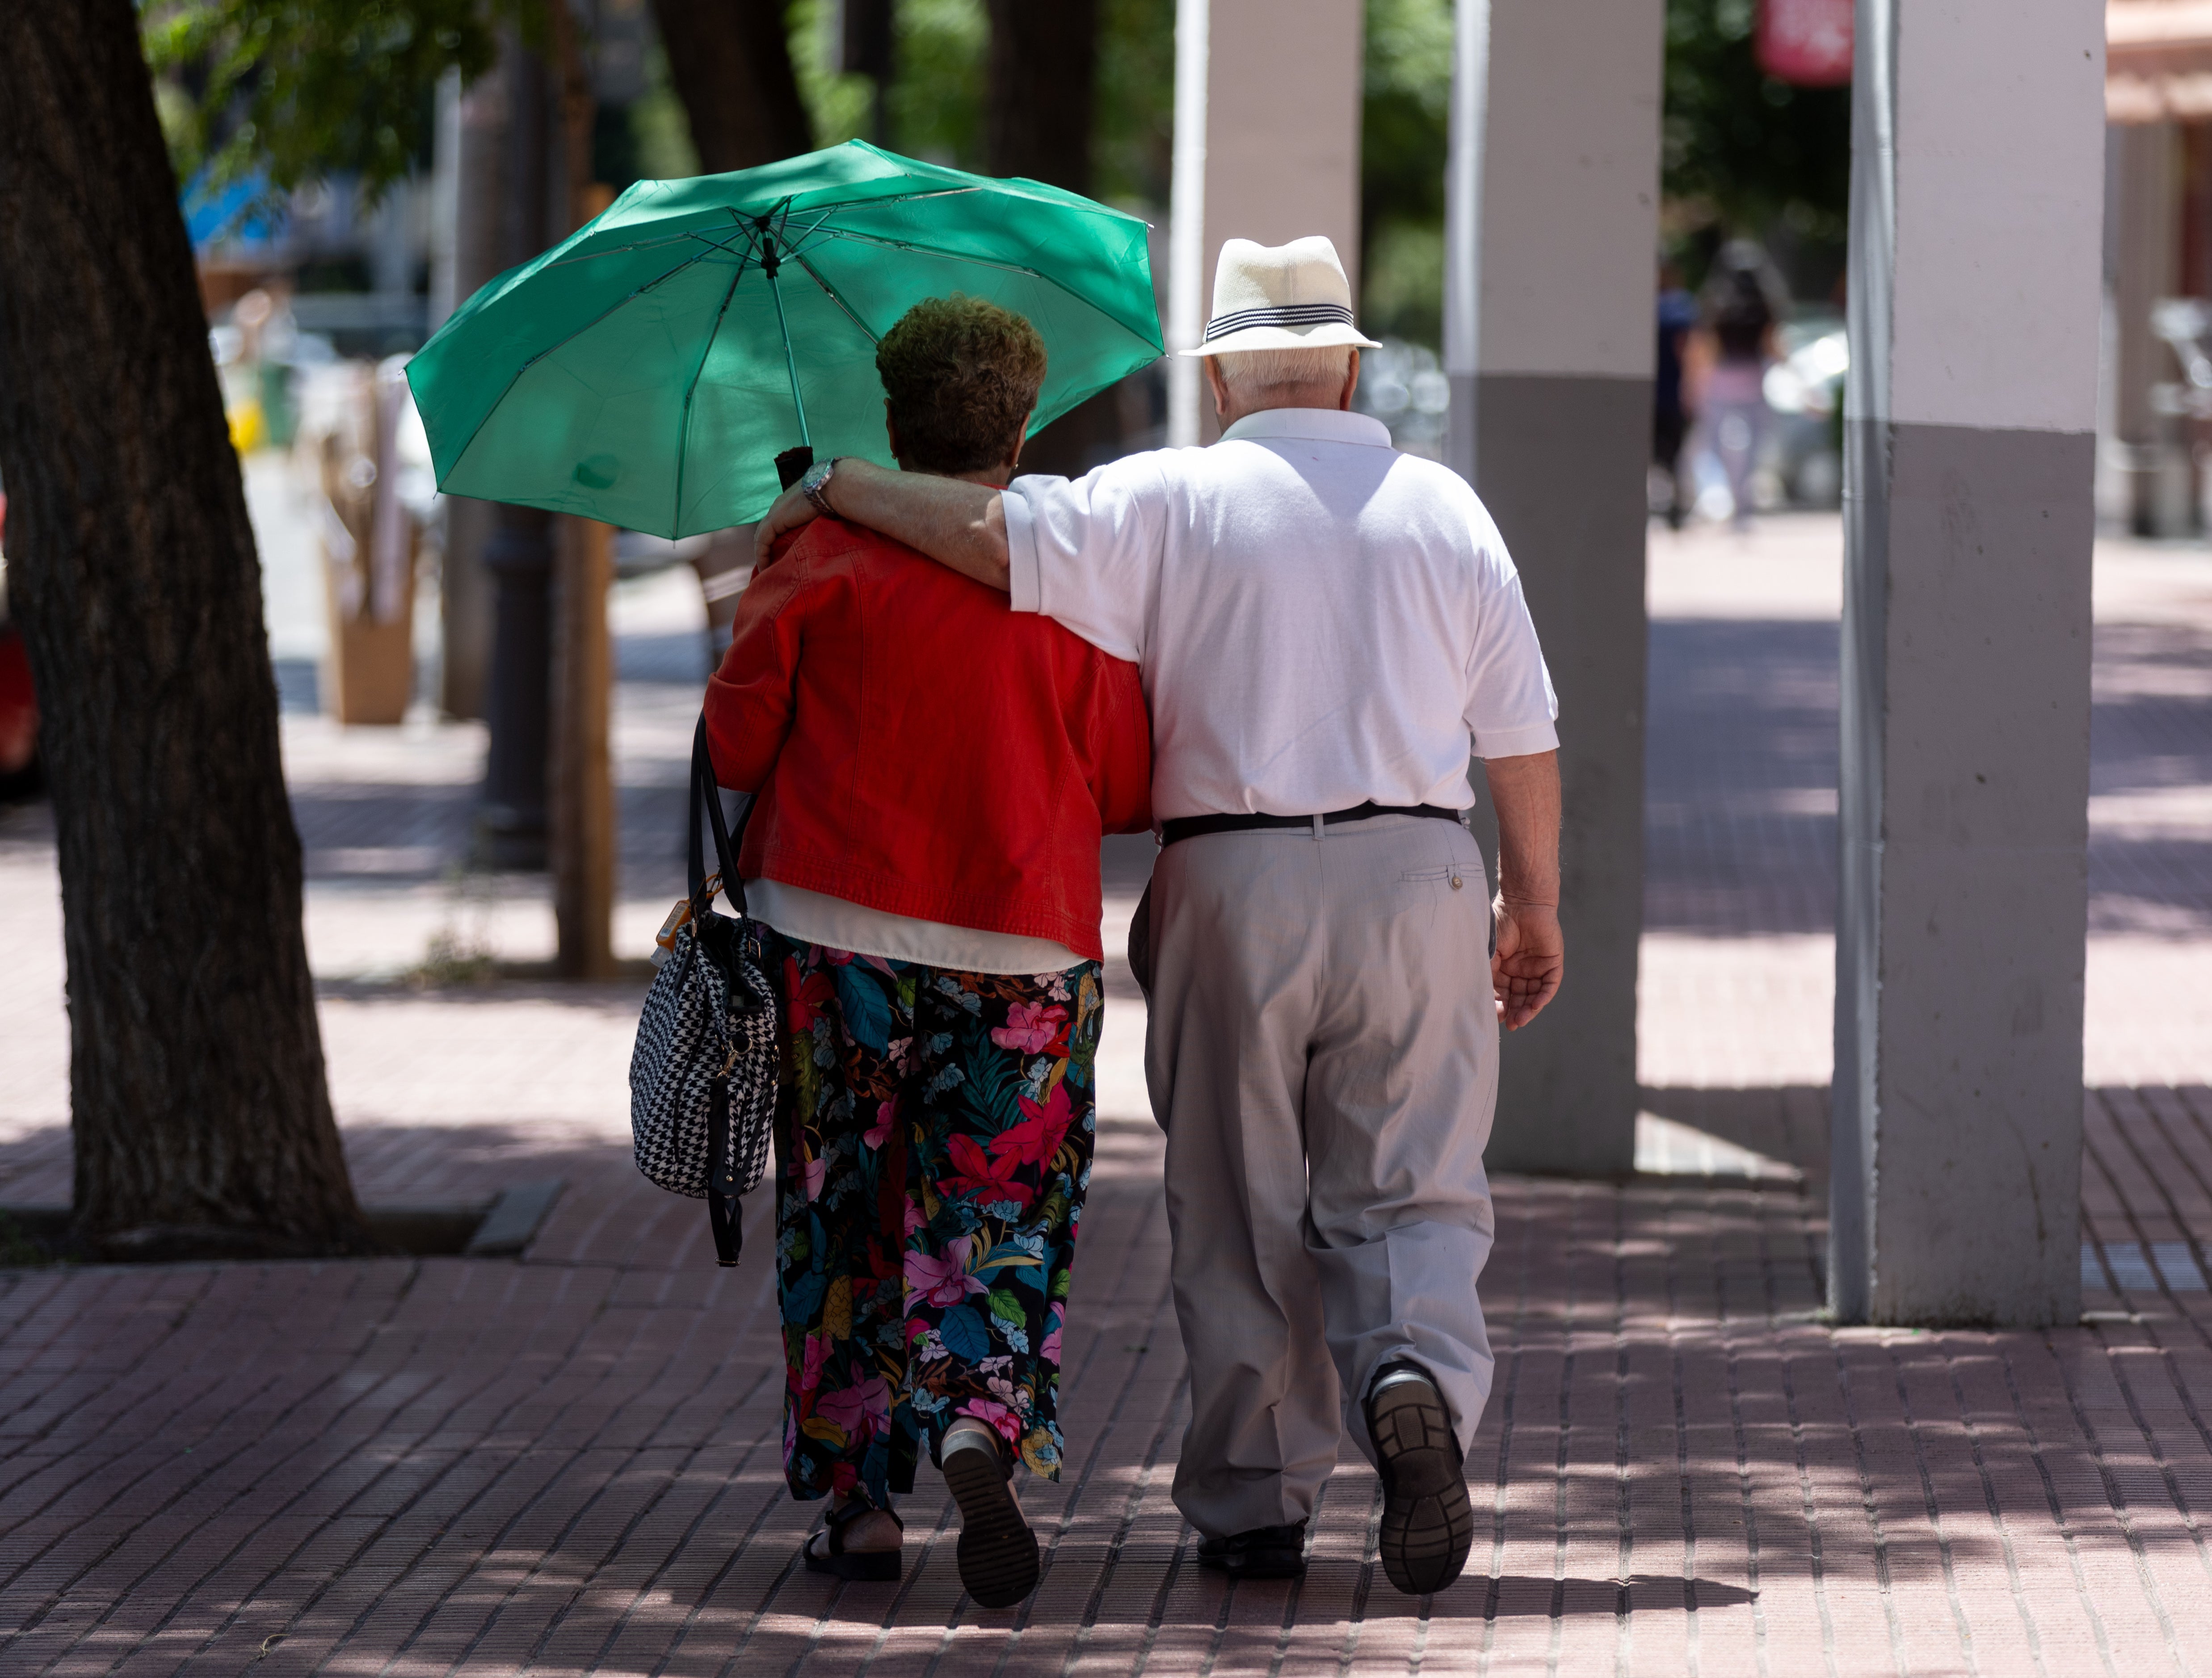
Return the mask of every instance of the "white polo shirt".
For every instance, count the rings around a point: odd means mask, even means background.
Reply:
[[[1021,476],[1004,494],[1013,608],[1047,614],[1106,652],[1139,663],[1153,724],[1155,819],[1216,814],[1314,815],[1363,804],[1471,806],[1468,755],[1519,756],[1555,748],[1557,704],[1514,566],[1492,520],[1468,484],[1445,467],[1396,451],[1380,421],[1335,409],[1282,409],[1245,416],[1208,448],[1158,451],[1122,458],[1077,480]]]

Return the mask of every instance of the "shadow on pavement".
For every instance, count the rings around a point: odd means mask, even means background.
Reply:
[[[1504,1576],[1489,1581],[1480,1618],[1534,1615],[1554,1617],[1586,1614],[1625,1614],[1631,1611],[1697,1610],[1746,1604],[1756,1599],[1754,1591],[1715,1580],[1659,1574],[1634,1574],[1626,1580]],[[1485,1583],[1478,1577],[1468,1582],[1478,1590]]]

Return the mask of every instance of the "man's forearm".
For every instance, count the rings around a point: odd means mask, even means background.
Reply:
[[[1561,802],[1557,751],[1486,760],[1485,766],[1498,823],[1500,897],[1509,904],[1557,907],[1560,900],[1559,856]]]
[[[960,479],[887,470],[862,459],[842,459],[828,486],[825,499],[835,514],[900,541],[963,575],[1003,591],[1008,588],[1009,564],[1005,516],[999,490]]]

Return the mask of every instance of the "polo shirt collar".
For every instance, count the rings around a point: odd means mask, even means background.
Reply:
[[[1223,432],[1220,441],[1290,438],[1386,447],[1394,446],[1389,427],[1370,415],[1341,410],[1306,408],[1284,408],[1257,412],[1241,418]]]

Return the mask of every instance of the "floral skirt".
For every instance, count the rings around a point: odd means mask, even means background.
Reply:
[[[920,1451],[936,1457],[945,1428],[963,1415],[989,1422],[1033,1472],[1057,1479],[1064,1446],[1055,1413],[1060,1351],[1077,1228],[1088,1184],[1095,1137],[1094,1064],[1103,1007],[1102,968],[1095,960],[1036,977],[966,973],[799,943],[763,928],[763,965],[779,976],[786,1022],[784,1071],[776,1124],[777,1263],[787,1367],[785,1459],[788,1487],[801,1499],[842,1492],[881,1507],[888,1493],[910,1491]]]

